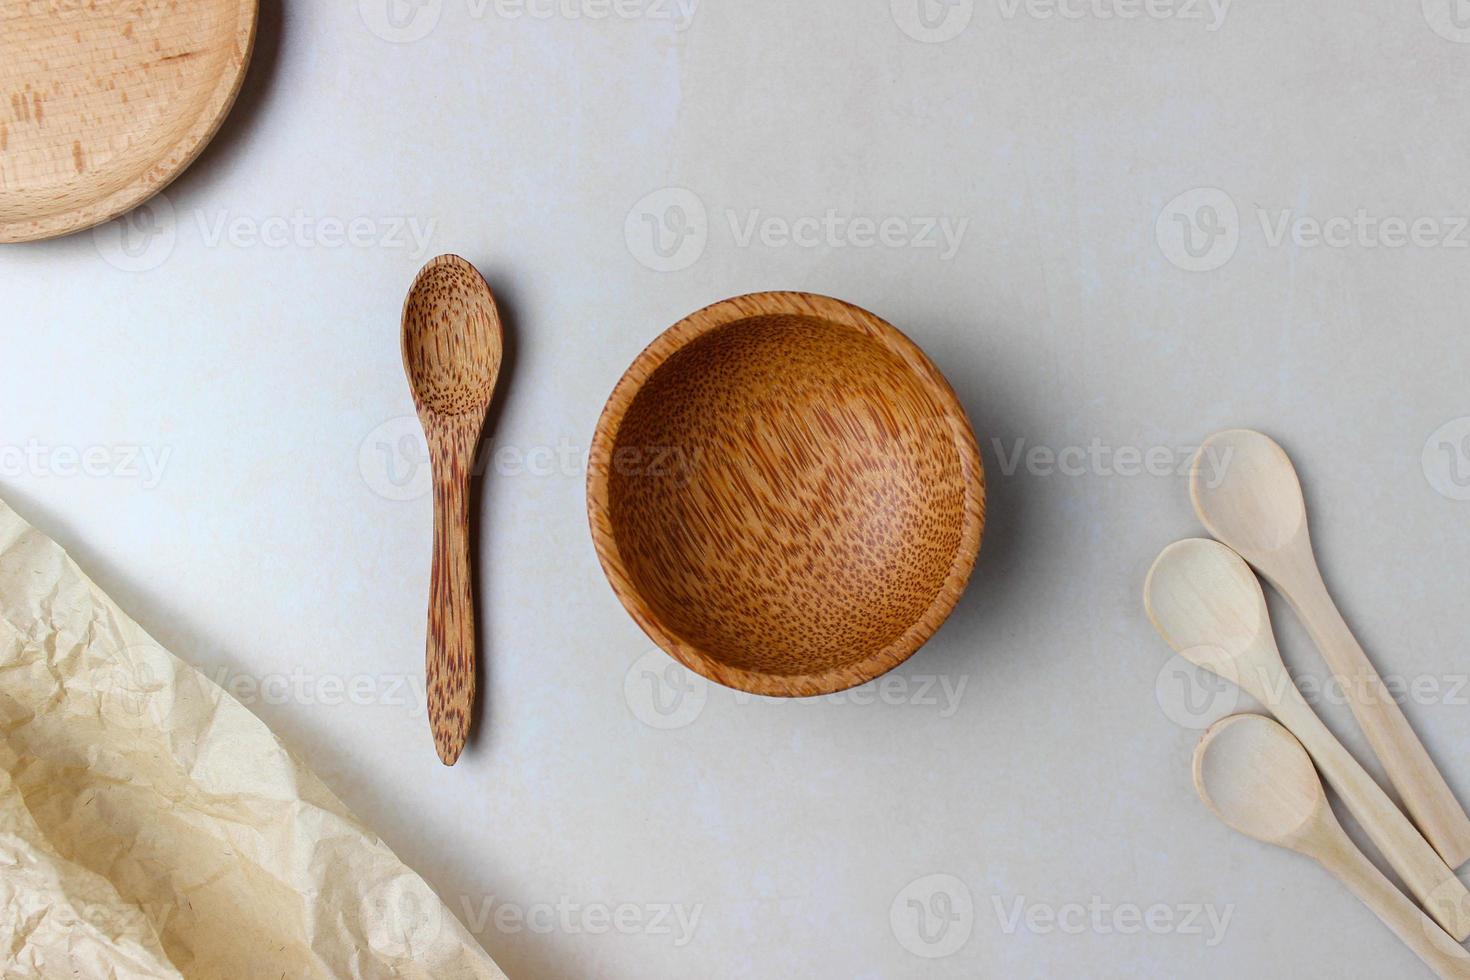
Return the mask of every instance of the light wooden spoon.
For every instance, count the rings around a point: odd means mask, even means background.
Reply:
[[[1196,791],[1215,815],[1234,830],[1263,842],[1292,850],[1313,858],[1342,882],[1442,978],[1470,978],[1470,955],[1402,894],[1350,841],[1328,806],[1321,783],[1301,745],[1282,726],[1260,715],[1235,715],[1216,723],[1206,734],[1194,754],[1193,771]]]
[[[402,354],[415,404],[427,438],[432,471],[434,510],[434,537],[427,638],[427,694],[429,718],[437,751],[445,766],[455,764],[467,740],[476,685],[476,635],[469,544],[469,488],[476,452],[502,360],[502,326],[490,288],[473,265],[456,255],[442,255],[432,260],[418,273],[405,303],[402,321]]]
[[[1186,659],[1233,682],[1260,701],[1299,740],[1416,897],[1445,930],[1462,942],[1470,935],[1470,892],[1381,788],[1326,727],[1302,697],[1284,665],[1274,638],[1264,597],[1255,575],[1241,558],[1219,542],[1193,538],[1167,547],[1152,566],[1145,587],[1145,604],[1154,625],[1167,642]]]
[[[1470,820],[1340,614],[1325,587],[1310,541],[1305,505],[1298,476],[1285,451],[1265,435],[1250,430],[1230,430],[1208,438],[1197,455],[1190,483],[1196,512],[1211,534],[1243,556],[1288,599],[1347,695],[1349,705],[1413,819],[1451,868],[1457,868],[1470,859]]]

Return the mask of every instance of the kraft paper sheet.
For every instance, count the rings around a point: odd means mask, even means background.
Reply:
[[[504,978],[503,974],[438,898],[245,708],[212,681],[159,646],[86,577],[62,549],[0,502],[0,912],[0,974],[8,978],[387,978]]]

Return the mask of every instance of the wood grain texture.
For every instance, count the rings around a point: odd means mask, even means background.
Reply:
[[[761,293],[730,299],[697,312],[666,331],[638,357],[614,390],[597,426],[590,454],[588,504],[593,541],[611,586],[634,619],[659,646],[693,670],[726,686],[766,696],[812,696],[850,688],[894,668],[923,644],[952,611],[973,569],[985,521],[985,480],[973,432],[952,389],[918,347],[880,318],[839,300],[802,293]]]
[[[1194,539],[1175,543],[1164,550],[1151,568],[1145,588],[1145,607],[1158,632],[1183,658],[1232,682],[1257,699],[1298,739],[1388,860],[1433,918],[1460,942],[1470,937],[1470,893],[1429,843],[1306,703],[1285,667],[1275,641],[1263,592],[1254,574],[1242,558],[1219,542]]]
[[[192,162],[221,124],[239,91],[253,44],[258,0],[0,0],[0,243],[35,240],[76,232],[118,216],[159,191]]]
[[[469,487],[476,453],[504,354],[501,321],[490,289],[474,266],[458,256],[446,255],[431,260],[419,273],[405,302],[401,337],[403,358],[418,413],[426,434],[433,475],[434,528],[426,658],[428,711],[436,749],[445,766],[457,762],[470,732],[476,685],[476,627],[470,545]]]
[[[1448,864],[1456,869],[1470,859],[1470,819],[1353,634],[1326,589],[1311,543],[1304,500],[1297,472],[1283,449],[1264,434],[1247,430],[1233,430],[1213,435],[1200,450],[1201,457],[1225,463],[1219,482],[1204,479],[1204,469],[1196,463],[1192,480],[1192,495],[1198,516],[1213,535],[1239,553],[1284,595],[1306,628],[1346,694],[1351,709],[1413,819]]]
[[[1214,724],[1196,749],[1193,762],[1194,783],[1202,800],[1227,826],[1255,839],[1309,856],[1338,878],[1441,978],[1470,978],[1470,955],[1389,882],[1349,839],[1331,811],[1312,763],[1302,746],[1281,725],[1259,715],[1236,715]]]

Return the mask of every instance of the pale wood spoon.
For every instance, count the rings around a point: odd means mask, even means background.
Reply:
[[[1216,541],[1192,538],[1165,548],[1152,567],[1145,586],[1145,605],[1156,629],[1182,657],[1233,682],[1261,702],[1303,745],[1377,845],[1431,915],[1458,941],[1470,937],[1470,893],[1393,801],[1331,733],[1301,695],[1285,667],[1276,644],[1262,590],[1253,572],[1237,554]]]
[[[445,765],[455,764],[467,741],[476,686],[476,634],[469,540],[469,487],[477,448],[500,369],[503,345],[501,322],[489,286],[472,264],[456,255],[443,255],[432,260],[418,273],[405,302],[402,321],[402,355],[416,407],[427,438],[432,471],[434,530],[426,663],[428,712],[437,752]]]
[[[1260,715],[1235,715],[1214,724],[1197,747],[1193,762],[1195,788],[1204,802],[1227,826],[1256,840],[1299,852],[1317,861],[1362,900],[1402,941],[1442,978],[1470,978],[1470,955],[1402,894],[1347,837],[1327,803],[1323,789],[1305,750],[1282,726]]]
[[[1451,868],[1457,868],[1470,859],[1470,820],[1354,636],[1327,591],[1310,540],[1305,506],[1298,476],[1287,454],[1268,436],[1249,430],[1231,430],[1214,435],[1202,445],[1193,468],[1191,487],[1196,512],[1211,534],[1240,554],[1288,599],[1347,695],[1351,709],[1413,819]]]

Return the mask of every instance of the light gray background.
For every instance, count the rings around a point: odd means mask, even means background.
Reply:
[[[168,647],[232,686],[467,922],[512,977],[1310,977],[1415,975],[1419,963],[1320,869],[1226,831],[1193,796],[1187,768],[1199,726],[1232,707],[1223,694],[1190,706],[1138,599],[1144,572],[1162,545],[1197,532],[1182,477],[1132,473],[1119,448],[1182,463],[1198,440],[1222,426],[1258,426],[1282,440],[1302,471],[1328,581],[1382,672],[1429,686],[1406,710],[1462,799],[1470,800],[1464,614],[1470,568],[1467,358],[1470,23],[1436,0],[1230,4],[931,0],[923,21],[916,0],[703,0],[689,19],[651,0],[598,20],[599,0],[563,0],[532,18],[508,3],[450,0],[415,6],[264,0],[259,48],[238,107],[206,154],[147,211],[91,234],[0,250],[0,495],[49,534]],[[882,689],[804,704],[742,698],[665,668],[604,583],[585,526],[582,456],[603,401],[625,366],[662,328],[711,300],[768,287],[829,292],[880,313],[913,337],[947,373],[971,414],[990,469],[990,524],[972,587],[948,625]],[[473,259],[496,288],[514,336],[481,517],[489,698],[479,740],[451,772],[436,763],[419,698],[430,519],[396,339],[401,299],[419,264],[441,250]],[[843,232],[794,243],[743,231],[751,219],[821,217],[902,218],[885,245]],[[1291,615],[1277,609],[1282,645],[1294,670],[1319,679],[1324,669]],[[1067,474],[1038,459],[1005,468],[1015,448],[1106,448]],[[928,220],[966,224],[955,255],[906,240]],[[553,906],[551,930],[495,924],[501,907]],[[621,904],[638,906],[633,934],[594,931]],[[692,937],[654,921],[659,906],[699,915]],[[1362,758],[1364,743],[1340,703],[1322,709]],[[1204,905],[1230,917],[1222,938],[1189,914]],[[1314,241],[1309,223],[1334,220],[1347,237]],[[130,446],[149,454],[162,473],[129,464]],[[644,216],[662,224],[663,261]],[[1152,931],[1132,917],[1158,904]]]

